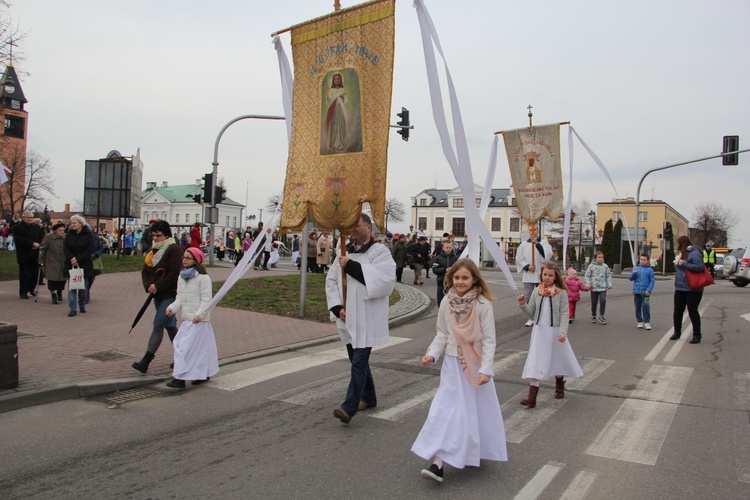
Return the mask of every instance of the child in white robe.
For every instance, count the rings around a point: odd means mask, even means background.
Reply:
[[[219,371],[217,347],[210,321],[210,315],[206,308],[212,297],[212,285],[211,280],[202,264],[205,257],[200,249],[192,247],[183,252],[183,269],[178,280],[177,296],[174,302],[168,306],[166,314],[170,316],[182,310],[183,320],[173,342],[174,354],[173,380],[167,383],[168,387],[184,389],[186,380],[192,380],[193,385],[202,384]]]
[[[443,481],[443,463],[459,468],[480,465],[480,460],[508,461],[504,425],[495,387],[492,383],[496,336],[491,292],[474,262],[469,259],[461,259],[451,266],[444,279],[446,294],[438,311],[437,334],[422,361],[423,366],[437,362],[441,354],[445,353],[440,378],[440,385],[430,408],[426,422],[412,447],[413,452],[424,459],[433,460],[432,464],[420,472],[423,477],[439,482]]]
[[[558,267],[553,261],[543,263],[540,275],[541,284],[534,289],[527,305],[525,295],[520,295],[517,300],[522,309],[535,323],[532,331],[528,355],[522,374],[522,378],[530,381],[529,394],[520,404],[530,408],[535,408],[540,381],[555,375],[556,380],[555,399],[564,398],[564,376],[582,377],[583,373],[567,338],[569,319],[569,308],[567,286]]]

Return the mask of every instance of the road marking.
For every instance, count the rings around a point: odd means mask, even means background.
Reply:
[[[560,500],[582,500],[586,498],[588,491],[593,484],[597,476],[596,472],[585,469],[578,473],[560,498]]]
[[[746,483],[750,483],[750,440],[748,437],[746,420],[744,419],[735,421],[734,429],[735,465],[738,481]],[[750,373],[744,373],[734,372],[734,386],[735,400],[734,404],[737,409],[746,411],[750,410]]]
[[[336,348],[313,354],[305,354],[290,360],[280,361],[239,371],[214,378],[205,385],[227,391],[232,391],[285,375],[348,358],[346,350],[341,348]],[[373,352],[383,349],[411,340],[406,338],[390,337],[389,343],[373,348]]]
[[[673,363],[677,356],[687,341],[688,337],[692,337],[693,330],[692,323],[688,322],[688,326],[679,340],[677,340],[675,345],[670,349],[663,359],[664,362]],[[703,316],[705,312],[711,304],[713,300],[709,299],[699,307],[699,315]],[[684,318],[683,320],[683,326],[685,323]]]
[[[533,500],[539,497],[556,476],[560,472],[564,466],[564,464],[556,462],[547,462],[534,476],[514,498],[517,500]]]
[[[655,464],[668,432],[693,370],[693,368],[653,365],[638,384],[630,397],[643,399],[628,399],[622,403],[619,409],[584,453],[591,455],[650,465]]]
[[[740,318],[744,319],[748,321],[750,321],[750,313],[748,313],[740,315]]]
[[[568,399],[554,400],[554,391],[543,386],[537,398],[537,408],[530,410],[520,405],[519,401],[528,393],[526,389],[501,405],[501,410],[504,416],[506,432],[506,442],[520,444],[568,401]],[[569,379],[566,383],[566,387],[579,390],[584,388],[614,363],[614,361],[594,358],[582,360],[582,369],[585,375],[578,379]]]

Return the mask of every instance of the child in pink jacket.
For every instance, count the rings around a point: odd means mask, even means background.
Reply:
[[[566,279],[566,283],[568,287],[569,313],[569,323],[573,322],[575,318],[576,304],[580,299],[580,291],[586,291],[590,289],[582,282],[578,278],[576,270],[571,267],[568,271],[568,276]]]

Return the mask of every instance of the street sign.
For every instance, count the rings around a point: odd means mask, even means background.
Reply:
[[[210,224],[214,224],[218,223],[218,207],[206,207],[204,213],[204,223]]]

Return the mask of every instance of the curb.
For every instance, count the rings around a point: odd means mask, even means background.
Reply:
[[[62,401],[94,396],[158,383],[172,377],[146,376],[140,377],[84,382],[68,385],[16,393],[0,396],[0,414],[29,407]],[[338,334],[317,339],[309,340],[219,360],[219,366],[224,366],[303,349],[340,341]],[[419,306],[414,309],[389,319],[389,327],[393,328],[411,321],[431,308],[432,303],[428,296],[419,290],[408,287],[402,287],[409,290],[399,289],[403,299],[403,295],[413,294],[411,298],[420,302]]]

